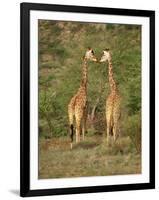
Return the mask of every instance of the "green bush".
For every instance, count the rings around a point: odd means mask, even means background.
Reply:
[[[139,112],[136,114],[128,117],[126,122],[125,123],[125,131],[128,136],[129,136],[134,147],[136,148],[137,152],[141,152],[141,113]]]

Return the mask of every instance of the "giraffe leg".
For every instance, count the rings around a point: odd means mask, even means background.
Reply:
[[[76,122],[76,127],[75,136],[76,134],[75,142],[78,143],[78,127]]]
[[[114,142],[116,142],[117,136],[117,128],[116,124],[114,124],[113,129],[113,138]]]
[[[69,106],[68,108],[68,112],[69,122],[69,128],[70,132],[69,130],[70,138],[71,142],[70,140],[70,146],[72,150],[73,144],[73,136],[74,132],[73,128],[74,130],[73,125],[74,114],[73,109],[72,110]]]
[[[120,135],[120,130],[118,122],[114,125],[113,130],[113,134],[114,142],[116,142],[116,141]]]
[[[109,145],[110,140],[110,136],[109,132],[110,128],[108,124],[107,126],[107,144]]]
[[[77,119],[79,120],[76,120],[76,143],[80,142],[80,135],[81,125],[80,127],[81,123],[81,120]]]
[[[113,120],[112,116],[113,112],[112,114],[113,108],[113,104],[111,96],[108,96],[108,99],[106,101],[106,108],[105,106],[106,110],[106,118],[107,132],[107,143],[109,146],[110,143],[112,131]]]
[[[111,119],[111,112],[107,112],[106,114],[106,118],[107,130],[107,134],[106,132],[107,136],[107,144],[109,145],[110,144],[111,136],[111,128],[112,124]]]
[[[83,116],[83,120],[82,133],[82,138],[84,141],[85,133],[87,128],[86,128],[87,114],[87,108],[85,108]]]
[[[113,113],[114,124],[113,129],[113,135],[114,141],[115,143],[120,134],[119,122],[120,116],[120,111],[119,110],[115,110],[117,111]]]
[[[76,143],[80,142],[80,139],[81,125],[83,113],[81,112],[77,112],[75,113],[76,125]]]
[[[85,121],[83,120],[82,133],[82,139],[84,142],[85,134]]]
[[[119,136],[120,132],[120,127],[119,129],[120,124],[121,110],[120,103],[120,99],[118,95],[117,98],[114,103],[113,116],[114,125],[113,132],[114,142],[116,141]]]
[[[84,111],[82,106],[81,105],[77,105],[75,108],[75,112],[76,126],[76,139],[77,137],[76,142],[80,142],[80,138],[81,126],[81,122],[83,121],[83,117]]]
[[[112,125],[111,116],[108,121],[107,119],[107,143],[109,146],[112,142]]]

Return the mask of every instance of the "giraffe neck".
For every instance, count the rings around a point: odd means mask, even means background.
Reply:
[[[85,58],[83,61],[82,74],[82,78],[80,87],[85,87],[83,88],[87,89],[87,78],[88,80],[87,75],[87,70],[88,72],[87,65],[87,61]]]
[[[113,76],[113,69],[112,62],[109,62],[108,65],[109,66],[108,69],[109,83],[111,92],[115,92],[117,90],[117,86]]]

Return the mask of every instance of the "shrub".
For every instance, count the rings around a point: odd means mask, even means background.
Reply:
[[[140,112],[136,114],[128,117],[127,120],[127,122],[125,124],[125,130],[127,135],[129,136],[134,147],[136,148],[137,152],[141,152],[141,114]]]

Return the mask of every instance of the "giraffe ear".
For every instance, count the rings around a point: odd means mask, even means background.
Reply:
[[[94,56],[94,51],[92,50],[91,51],[91,52]]]

